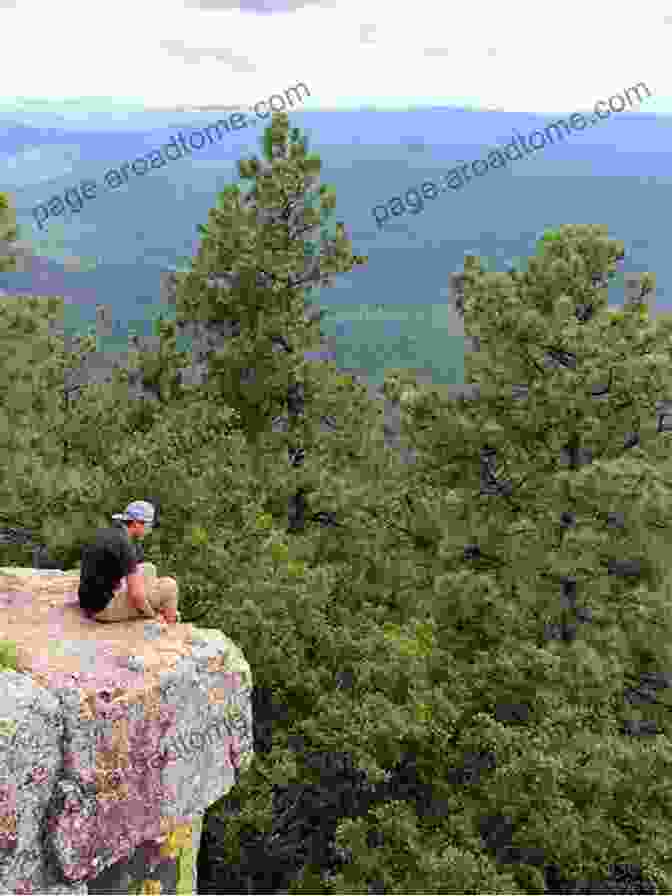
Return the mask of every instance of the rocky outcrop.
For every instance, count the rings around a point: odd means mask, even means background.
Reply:
[[[17,668],[0,670],[0,893],[134,893],[144,880],[154,882],[146,892],[182,892],[195,892],[196,859],[203,816],[208,806],[227,793],[252,760],[251,671],[240,650],[220,631],[199,629],[187,624],[165,626],[141,620],[103,625],[86,618],[77,605],[77,574],[40,573],[31,569],[0,569],[0,637],[16,644]]]

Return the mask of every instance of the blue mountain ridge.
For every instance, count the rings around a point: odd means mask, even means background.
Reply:
[[[336,219],[344,221],[356,252],[369,255],[369,264],[337,278],[336,285],[311,297],[329,312],[322,330],[336,340],[338,365],[364,368],[378,377],[387,366],[432,366],[443,383],[463,375],[463,332],[446,306],[447,273],[461,268],[465,254],[480,254],[493,270],[524,263],[544,230],[566,223],[608,224],[610,237],[625,241],[625,271],[655,271],[658,281],[654,311],[669,308],[671,263],[665,239],[669,202],[672,119],[625,112],[500,170],[491,170],[457,192],[426,201],[418,214],[409,209],[378,228],[371,209],[431,180],[437,183],[454,165],[480,158],[518,134],[541,128],[559,117],[492,111],[443,109],[361,110],[291,110],[290,122],[308,135],[308,147],[322,157],[322,181],[337,188]],[[21,237],[35,245],[37,254],[28,272],[0,274],[0,287],[5,293],[62,295],[70,305],[70,319],[88,327],[95,320],[95,304],[109,304],[121,335],[131,322],[145,321],[160,311],[160,271],[181,268],[198,246],[197,224],[204,224],[220,190],[237,179],[235,162],[251,154],[259,155],[264,123],[225,136],[222,141],[106,193],[51,222],[42,233],[36,227],[32,209],[90,177],[101,185],[106,171],[158,148],[180,129],[185,133],[219,117],[214,111],[193,116],[176,130],[177,113],[151,114],[152,127],[131,131],[33,126],[9,119],[0,122],[0,153],[17,158],[17,169],[7,168],[0,189],[10,193],[16,205]],[[31,184],[32,168],[22,167],[21,153],[38,146],[49,150],[49,172],[58,172],[58,145],[79,146],[80,158],[64,160],[63,173]],[[95,270],[68,272],[64,259],[69,255],[95,259]],[[622,276],[616,278],[608,300],[612,306],[622,302]],[[417,325],[410,318],[426,311],[427,317]],[[380,305],[388,315],[369,313]],[[22,186],[12,190],[12,174]]]

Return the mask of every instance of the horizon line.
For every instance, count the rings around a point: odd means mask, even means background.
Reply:
[[[438,104],[431,102],[401,103],[397,105],[378,105],[370,101],[354,104],[313,106],[305,101],[290,112],[390,112],[413,111],[451,111],[462,112],[495,113],[536,117],[563,116],[574,114],[577,110],[559,111],[545,111],[511,110],[499,107],[478,106],[471,104]],[[145,106],[105,99],[103,103],[110,107],[125,106],[135,114],[150,113],[163,113],[226,112],[245,111],[248,107],[244,104],[201,104],[151,105]],[[46,107],[45,112],[51,105],[54,109],[64,105],[71,105],[91,101],[86,98],[74,99],[63,100],[43,100],[38,99],[20,100],[15,103],[0,103],[0,116],[11,111],[15,114],[32,111],[39,113],[38,109],[29,110],[30,105]],[[628,110],[628,117],[661,119],[672,118],[672,111],[668,113],[664,112],[642,111],[640,103],[640,110]],[[105,111],[105,106],[101,102],[100,111]],[[97,110],[93,106],[90,111],[95,114]]]

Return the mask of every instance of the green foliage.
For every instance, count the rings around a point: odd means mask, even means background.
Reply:
[[[210,211],[207,224],[197,226],[203,240],[189,272],[180,276],[176,300],[178,318],[212,322],[228,319],[240,323],[241,335],[210,359],[209,386],[211,397],[237,410],[250,445],[255,445],[269,430],[272,417],[281,412],[290,382],[302,381],[306,366],[302,353],[319,343],[319,324],[306,324],[303,319],[305,289],[311,286],[330,285],[334,274],[348,272],[368,259],[353,254],[342,223],[337,223],[335,239],[329,239],[320,225],[336,206],[334,193],[325,184],[316,191],[321,163],[319,157],[307,153],[306,141],[299,138],[298,129],[289,130],[287,114],[275,114],[263,140],[265,162],[253,157],[238,163],[239,177],[253,182],[244,195],[236,184],[228,186],[219,195],[216,207]],[[283,336],[291,347],[291,353],[273,351],[274,336]],[[246,378],[246,371],[253,366],[256,373],[253,382]],[[255,461],[266,452],[267,444],[261,445]],[[313,199],[320,196],[316,209]]]
[[[351,270],[356,261],[340,224],[335,246],[311,256],[304,243],[300,216],[321,223],[300,201],[315,190],[319,161],[277,115],[265,138],[266,163],[240,162],[239,175],[255,182],[245,197],[235,185],[224,190],[210,213],[201,246],[178,291],[182,320],[239,320],[241,333],[212,357],[206,385],[185,388],[175,376],[186,357],[175,350],[175,323],[160,321],[161,347],[132,357],[158,389],[157,401],[128,401],[128,371],[118,371],[111,385],[83,387],[78,402],[65,402],[62,374],[75,360],[49,331],[46,301],[0,306],[1,505],[23,525],[40,529],[61,547],[72,567],[84,537],[133,497],[153,494],[162,504],[162,524],[145,545],[148,558],[180,580],[182,619],[224,631],[243,649],[256,683],[288,710],[274,717],[272,742],[236,788],[243,812],[228,820],[222,857],[230,867],[241,861],[241,834],[273,830],[273,793],[291,783],[316,781],[306,755],[345,751],[374,784],[406,756],[414,756],[418,777],[446,807],[443,814],[424,814],[409,800],[373,805],[363,818],[339,818],[338,843],[353,850],[353,862],[327,883],[310,863],[290,892],[367,893],[367,879],[382,879],[388,892],[542,893],[543,873],[530,861],[506,865],[485,849],[479,831],[483,817],[500,814],[513,820],[513,847],[539,849],[569,877],[598,877],[612,861],[639,862],[664,890],[672,885],[668,859],[672,806],[669,788],[672,754],[669,701],[663,688],[648,706],[627,704],[623,691],[641,676],[671,668],[672,579],[665,570],[669,547],[669,435],[655,426],[656,402],[669,396],[670,322],[652,322],[634,305],[617,317],[606,312],[606,285],[624,248],[599,227],[563,226],[541,245],[523,274],[487,273],[476,257],[464,259],[465,330],[480,337],[481,352],[467,357],[467,374],[481,385],[478,401],[453,400],[402,371],[387,377],[386,391],[402,400],[403,437],[417,450],[416,464],[408,466],[382,444],[379,416],[362,388],[328,364],[303,362],[302,353],[319,334],[303,320],[303,286],[311,277]],[[303,488],[313,510],[332,511],[339,525],[286,531],[286,500]],[[273,433],[269,418],[282,411],[290,382],[304,385],[304,414],[291,417],[288,433]],[[491,752],[497,762],[465,785],[451,783],[451,773],[473,755]],[[630,719],[656,720],[656,738],[629,738],[621,726]],[[298,444],[307,449],[303,466],[289,467],[286,447]],[[639,574],[625,577],[612,572],[621,560],[639,560]],[[528,706],[528,716],[515,723],[502,714],[503,706]],[[272,352],[272,337],[282,335],[294,351]],[[337,419],[333,434],[319,431],[323,414]],[[512,385],[529,385],[526,401],[512,399]],[[575,600],[562,597],[568,576],[576,579]],[[345,669],[354,673],[351,689],[336,684]],[[304,738],[303,753],[290,749],[290,736]],[[366,845],[372,832],[383,832],[383,846]],[[240,372],[253,366],[258,378],[249,384]],[[595,386],[609,383],[607,397],[595,397]],[[333,211],[333,190],[318,194]],[[548,636],[551,625],[567,634],[563,640]],[[484,484],[482,451],[492,462]],[[609,520],[622,512],[622,529]]]
[[[18,667],[17,648],[16,642],[4,639],[0,641],[0,670],[8,669],[17,671]]]
[[[18,525],[35,531],[63,528],[64,516],[77,511],[77,505],[91,506],[91,498],[97,494],[95,470],[88,471],[85,467],[67,461],[67,404],[63,389],[65,370],[82,362],[83,352],[92,350],[92,340],[83,339],[79,352],[65,352],[62,339],[57,335],[58,325],[62,323],[63,299],[35,297],[3,297],[0,303],[0,383],[2,394],[0,406],[0,502],[3,525]],[[25,550],[16,548],[25,566]]]
[[[10,198],[8,194],[0,192],[0,244],[6,241],[10,242],[18,239],[18,231],[15,211],[12,206]],[[0,272],[13,271],[16,269],[16,260],[14,256],[6,252],[4,248],[0,245]]]
[[[375,879],[382,880],[386,893],[436,893],[437,882],[450,882],[450,891],[457,893],[477,892],[484,893],[504,892],[514,894],[530,892],[517,886],[514,874],[502,873],[490,857],[473,853],[479,849],[472,837],[466,848],[447,842],[443,831],[419,832],[414,811],[405,803],[393,801],[382,807],[376,807],[363,819],[348,819],[340,823],[337,832],[337,844],[352,849],[354,859],[332,882],[333,892],[367,894],[368,890],[366,881]],[[383,836],[383,846],[375,849],[367,848],[367,833],[372,830]]]

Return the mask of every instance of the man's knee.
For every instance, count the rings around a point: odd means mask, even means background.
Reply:
[[[164,589],[168,591],[173,591],[177,596],[178,590],[178,583],[174,578],[170,577],[162,577],[159,581]]]

